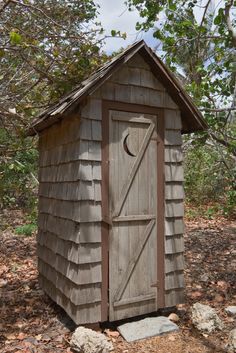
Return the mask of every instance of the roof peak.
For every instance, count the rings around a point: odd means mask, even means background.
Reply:
[[[153,74],[158,77],[158,78],[166,88],[172,98],[180,108],[182,113],[182,117],[188,120],[191,118],[193,124],[186,129],[187,130],[182,132],[192,132],[198,130],[203,130],[207,126],[203,119],[201,114],[181,85],[181,84],[173,74],[147,45],[144,40],[140,40],[129,46],[120,53],[100,67],[78,86],[74,88],[71,92],[60,99],[58,102],[38,116],[26,133],[29,135],[35,135],[36,133],[53,124],[64,117],[64,113],[81,102],[87,95],[92,93],[99,87],[115,72],[124,64],[139,52],[143,58],[149,65]]]

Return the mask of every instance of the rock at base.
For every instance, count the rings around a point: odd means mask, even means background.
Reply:
[[[236,314],[236,306],[229,306],[225,308],[225,311],[229,314],[235,316]]]
[[[93,331],[93,330],[82,327],[78,327],[73,334],[70,343],[71,347],[77,352],[82,353],[107,353],[113,350],[113,346],[111,342],[109,342],[103,334]]]
[[[226,346],[227,351],[230,352],[235,353],[236,351],[236,328],[231,331],[230,332],[227,345]]]
[[[209,306],[208,305],[204,305],[200,303],[195,303],[192,308],[192,316],[191,314],[192,321],[194,325],[198,330],[203,331],[210,333],[216,330],[217,329],[221,329],[223,328],[223,324],[220,319],[215,310]]]
[[[130,342],[162,334],[175,331],[179,329],[177,325],[169,320],[168,318],[161,316],[159,317],[152,317],[133,322],[127,323],[122,325],[118,327],[118,330],[126,341]]]

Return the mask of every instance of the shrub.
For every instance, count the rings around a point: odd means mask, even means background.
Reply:
[[[37,227],[35,224],[29,223],[31,224],[27,224],[20,226],[16,227],[15,232],[17,233],[15,234],[21,235],[30,236],[36,231]]]
[[[225,150],[214,148],[208,145],[190,145],[185,151],[184,165],[185,175],[185,189],[186,199],[188,203],[192,203],[198,206],[209,203],[216,203],[224,215],[232,215],[235,210],[236,199],[235,176],[236,168],[234,162]],[[209,217],[214,213],[214,209],[208,209]]]
[[[4,149],[1,154],[0,161],[0,208],[21,208],[29,212],[35,209],[35,198],[37,187],[37,180],[34,175],[37,175],[37,169],[38,153],[31,140],[14,136],[9,136],[4,128],[0,128],[0,138]]]

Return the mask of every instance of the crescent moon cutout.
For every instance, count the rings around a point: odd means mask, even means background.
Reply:
[[[129,136],[129,132],[125,137],[123,141],[123,147],[126,153],[131,156],[134,157],[136,157],[136,155],[132,153],[129,149],[127,142]]]

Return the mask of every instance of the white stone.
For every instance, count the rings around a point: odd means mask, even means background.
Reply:
[[[208,305],[204,305],[200,303],[195,303],[191,309],[192,313],[191,318],[192,316],[192,321],[194,325],[198,330],[202,331],[206,331],[209,333],[214,331],[217,329],[221,329],[223,328],[223,324],[220,319],[215,310],[209,306]]]
[[[235,314],[236,316],[236,306],[229,306],[225,308],[225,311],[229,314],[234,316]]]
[[[226,348],[228,352],[232,352],[232,353],[236,352],[236,328],[231,331],[230,332],[227,345],[226,344]]]
[[[73,334],[70,343],[71,347],[77,352],[82,353],[107,353],[113,350],[113,346],[111,342],[108,341],[104,334],[82,327],[78,327]]]
[[[158,317],[151,317],[147,318],[137,321],[131,322],[118,326],[118,330],[127,342],[131,342],[133,341],[142,339],[175,331],[179,329],[177,325],[169,320],[167,317],[162,316]]]

